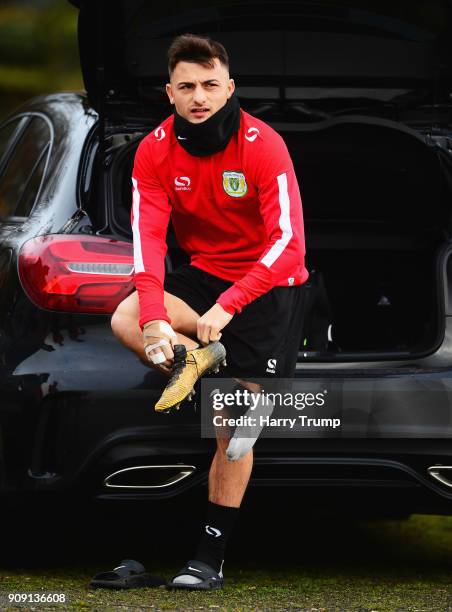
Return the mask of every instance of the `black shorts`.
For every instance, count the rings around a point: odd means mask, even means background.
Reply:
[[[247,305],[240,314],[236,314],[231,321],[222,331],[221,341],[226,348],[228,365],[223,375],[252,378],[289,378],[293,376],[302,335],[305,289],[303,285],[290,287],[276,287]],[[173,272],[166,274],[164,287],[167,292],[181,299],[201,316],[214,305],[219,295],[233,284],[219,278],[188,264],[184,264]]]

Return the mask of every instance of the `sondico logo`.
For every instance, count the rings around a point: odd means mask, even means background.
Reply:
[[[267,367],[266,372],[269,373],[275,374],[276,365],[277,363],[277,359],[269,359],[267,363]]]
[[[254,127],[250,127],[247,131],[247,134],[245,134],[245,138],[250,142],[254,142],[260,133],[258,128]]]
[[[166,134],[163,128],[162,127],[158,127],[154,132],[154,134],[157,140],[159,141],[163,140],[164,137],[165,139]]]
[[[221,531],[208,525],[206,525],[205,529],[207,534],[208,534],[216,538],[221,536]]]
[[[183,176],[179,177],[175,177],[174,181],[175,185],[175,190],[178,191],[187,191],[191,190],[190,184],[191,184],[190,178],[186,176]]]

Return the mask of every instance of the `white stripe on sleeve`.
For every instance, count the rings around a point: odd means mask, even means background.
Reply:
[[[277,176],[279,191],[279,199],[280,209],[279,226],[282,232],[281,236],[275,243],[260,262],[269,268],[278,258],[282,253],[293,235],[290,219],[290,200],[288,192],[287,179],[287,173],[282,174]]]
[[[135,273],[145,272],[142,254],[141,237],[139,227],[139,213],[140,195],[136,179],[132,178],[133,188],[133,200],[132,204],[133,208],[133,222],[132,226],[133,238],[134,260]]]

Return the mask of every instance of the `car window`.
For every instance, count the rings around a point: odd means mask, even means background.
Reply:
[[[8,148],[8,146],[12,140],[12,136],[13,136],[19,124],[23,119],[19,118],[8,122],[8,123],[0,127],[0,164],[4,155]]]
[[[13,216],[20,217],[27,217],[30,213],[35,201],[43,178],[47,157],[48,147],[44,149],[33,170],[24,189]]]
[[[14,149],[0,178],[0,217],[21,216],[28,215],[35,202],[41,184],[51,137],[49,126],[43,118],[34,116],[26,127]]]
[[[4,284],[8,270],[10,265],[11,257],[11,252],[12,251],[9,250],[0,252],[0,290]]]

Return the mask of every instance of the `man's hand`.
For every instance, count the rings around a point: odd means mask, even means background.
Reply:
[[[220,304],[215,303],[213,307],[206,312],[203,316],[198,319],[197,324],[197,337],[203,345],[206,345],[213,341],[221,339],[221,331],[231,320],[233,316],[225,311]]]
[[[147,322],[143,328],[143,338],[144,350],[148,359],[152,363],[165,373],[171,371],[173,356],[174,358],[173,347],[177,340],[176,334],[169,323],[166,321],[157,320]]]

